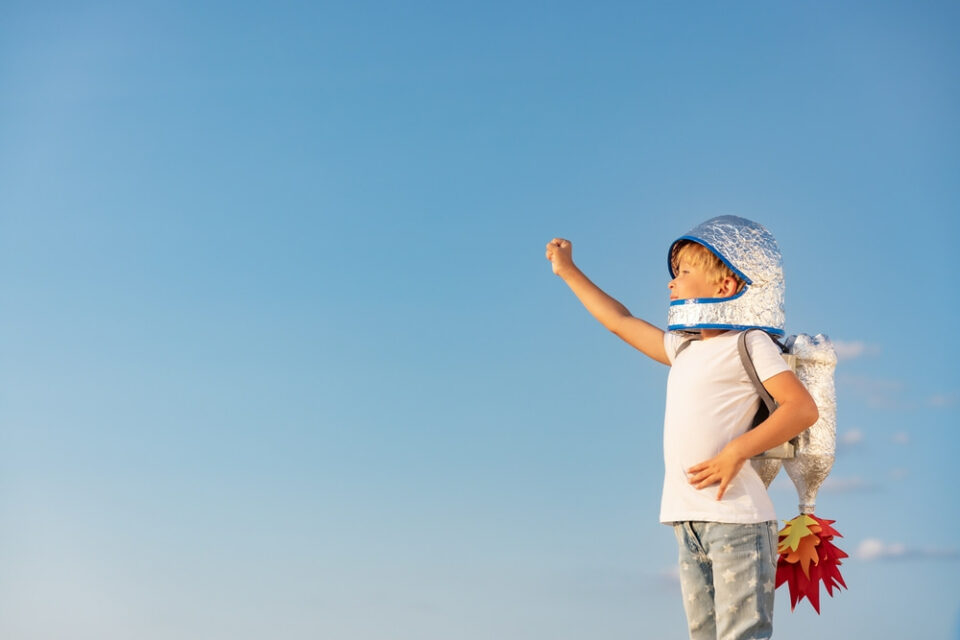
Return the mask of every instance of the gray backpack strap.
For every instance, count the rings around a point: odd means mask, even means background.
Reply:
[[[750,428],[755,427],[764,421],[778,406],[776,402],[765,388],[759,378],[746,344],[746,336],[751,331],[762,331],[758,329],[748,329],[740,334],[738,338],[738,349],[743,366],[762,401],[761,405],[754,417]],[[798,436],[753,458],[766,458],[789,459],[794,457],[798,443]],[[765,334],[783,351],[783,346],[768,334]]]
[[[688,347],[696,340],[700,338],[688,338],[678,346],[675,352],[674,356],[674,360]]]
[[[746,340],[747,334],[753,331],[761,331],[758,329],[748,329],[740,334],[738,338],[738,350],[742,364],[747,374],[754,386],[763,403],[754,418],[752,426],[755,427],[766,419],[777,408],[777,403],[765,388],[759,378],[747,347]]]

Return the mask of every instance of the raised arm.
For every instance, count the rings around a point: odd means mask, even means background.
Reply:
[[[638,318],[633,317],[627,308],[598,287],[572,262],[572,245],[567,239],[555,238],[546,245],[546,256],[552,265],[553,272],[562,278],[590,313],[604,326],[623,340],[649,357],[664,364],[670,364],[663,343],[664,331]]]

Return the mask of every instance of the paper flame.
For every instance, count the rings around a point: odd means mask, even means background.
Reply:
[[[792,611],[800,600],[806,597],[816,611],[820,614],[820,582],[832,598],[834,588],[847,588],[839,571],[841,559],[849,556],[832,543],[833,537],[842,537],[831,525],[836,521],[822,519],[813,515],[802,514],[787,522],[780,532],[778,548],[779,556],[776,575],[776,587],[788,583]]]

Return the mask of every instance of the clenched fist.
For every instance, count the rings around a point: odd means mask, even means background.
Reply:
[[[573,266],[572,253],[572,242],[561,238],[555,238],[546,244],[546,258],[551,262],[553,273],[562,276],[562,272]]]

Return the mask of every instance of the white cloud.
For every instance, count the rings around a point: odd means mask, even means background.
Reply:
[[[910,441],[910,437],[908,433],[904,432],[896,432],[891,437],[891,441],[896,444],[903,445],[907,445]]]
[[[879,346],[865,343],[861,341],[854,341],[834,340],[832,342],[837,354],[839,360],[851,360],[866,355],[872,355],[880,352]]]
[[[960,393],[956,392],[949,392],[951,393],[936,394],[929,396],[926,400],[926,405],[930,407],[937,407],[941,408],[955,406],[960,400]]]
[[[874,560],[888,558],[900,557],[906,552],[906,547],[901,543],[885,543],[878,539],[868,538],[861,542],[856,551],[856,556],[864,560]]]
[[[666,582],[673,584],[680,584],[679,567],[674,564],[663,569],[659,573],[659,577]]]
[[[838,444],[846,446],[852,446],[860,444],[864,441],[864,435],[861,430],[854,428],[838,435]]]
[[[854,554],[858,558],[867,561],[895,560],[900,559],[924,559],[929,558],[952,559],[960,559],[960,551],[956,548],[913,548],[898,542],[890,543],[874,538],[866,538],[859,544]]]
[[[896,481],[901,480],[906,478],[909,474],[908,470],[904,468],[895,468],[890,471],[889,474],[890,479]]]

